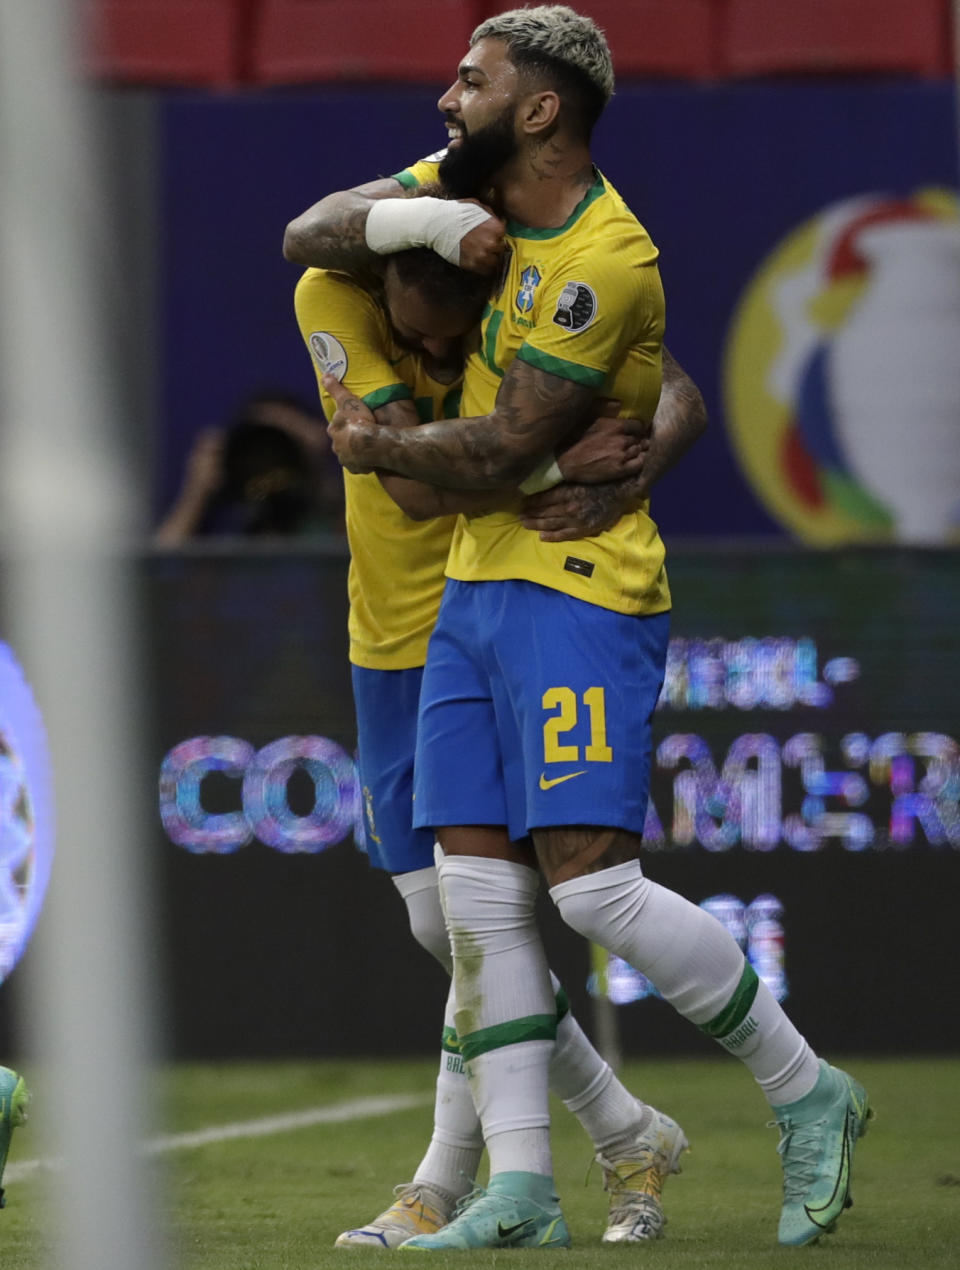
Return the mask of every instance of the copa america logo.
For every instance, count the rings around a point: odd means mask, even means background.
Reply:
[[[9,975],[24,949],[40,912],[50,873],[54,847],[52,786],[49,757],[41,718],[26,680],[10,649],[0,642],[0,983]]]
[[[957,197],[947,191],[925,190],[903,198],[871,196],[835,203],[790,233],[762,263],[744,293],[731,325],[724,365],[727,424],[737,455],[753,487],[774,516],[803,540],[818,545],[867,540],[938,544],[960,540],[960,233]]]

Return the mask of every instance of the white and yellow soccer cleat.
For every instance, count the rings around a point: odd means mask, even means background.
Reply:
[[[652,1241],[662,1237],[666,1221],[661,1204],[663,1185],[669,1174],[681,1172],[679,1158],[689,1145],[683,1129],[667,1116],[653,1109],[652,1118],[646,1128],[638,1132],[635,1139],[618,1150],[614,1159],[598,1152],[596,1159],[604,1171],[604,1188],[610,1193],[610,1207],[607,1226],[601,1241],[607,1243]]]
[[[429,1185],[418,1183],[404,1183],[395,1188],[396,1199],[390,1207],[365,1226],[340,1233],[335,1242],[335,1248],[365,1248],[377,1250],[392,1250],[414,1236],[435,1233],[447,1224],[453,1206],[451,1201]]]

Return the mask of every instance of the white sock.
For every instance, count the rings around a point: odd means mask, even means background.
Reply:
[[[550,1089],[578,1119],[598,1150],[628,1133],[637,1132],[649,1117],[649,1110],[624,1087],[608,1064],[595,1049],[569,1010],[558,1023],[556,1044],[550,1067]],[[559,985],[552,975],[555,990]]]
[[[582,935],[617,955],[643,973],[675,1008],[748,1065],[769,1100],[793,1101],[814,1086],[819,1071],[815,1055],[770,993],[764,991],[733,937],[717,920],[682,897],[642,876],[639,862],[633,861],[560,883],[550,891],[565,921]],[[785,1090],[794,1096],[782,1099]]]
[[[534,902],[540,878],[533,870],[512,862],[474,857],[446,856],[438,870],[452,946],[457,1004],[456,1025],[490,1160],[490,1177],[505,1171],[522,1171],[552,1176],[549,1133],[548,1071],[556,1030],[556,1002],[534,915]]]
[[[458,1199],[471,1189],[483,1150],[482,1131],[458,1048],[449,1038],[455,1038],[453,989],[451,984],[444,1015],[444,1045],[441,1052],[436,1089],[433,1133],[428,1148],[415,1173],[414,1180],[431,1186],[447,1203],[449,1215]],[[418,943],[434,956],[449,974],[452,970],[451,950],[439,893],[439,882],[435,865],[396,876],[392,879],[407,908],[411,930]]]
[[[482,1130],[458,1047],[448,1042],[452,1033],[455,1037],[454,1024],[455,1002],[452,983],[444,1015],[445,1044],[437,1077],[433,1135],[426,1152],[414,1176],[414,1181],[428,1184],[449,1198],[451,1213],[455,1201],[470,1190],[474,1183],[483,1149]]]
[[[452,960],[448,934],[439,894],[439,885],[436,867],[430,866],[426,868],[392,876],[392,881],[406,904],[411,931],[416,941],[442,965],[448,974],[452,974]]]

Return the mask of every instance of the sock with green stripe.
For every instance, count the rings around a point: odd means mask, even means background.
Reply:
[[[793,1101],[812,1089],[820,1072],[815,1055],[746,961],[737,943],[720,922],[682,897],[644,877],[636,860],[555,885],[550,892],[565,921],[588,939],[613,952],[645,975],[677,1010],[747,1064],[772,1105]]]
[[[445,1011],[441,1057],[436,1086],[433,1133],[426,1152],[414,1175],[414,1182],[428,1184],[448,1202],[448,1216],[452,1214],[455,1201],[473,1189],[483,1150],[482,1132],[460,1053],[460,1048],[454,1024],[455,1001],[452,983]]]
[[[441,889],[453,953],[457,1033],[489,1156],[491,1177],[502,1172],[524,1172],[552,1177],[549,1131],[548,1073],[556,1036],[557,1006],[533,910],[539,879],[533,870],[508,861],[448,855],[439,866]]]

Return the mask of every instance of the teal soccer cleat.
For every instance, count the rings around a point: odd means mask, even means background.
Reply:
[[[4,1067],[0,1067],[0,1208],[4,1207],[6,1203],[2,1186],[2,1180],[13,1130],[26,1121],[29,1096],[24,1080],[16,1072]]]
[[[400,1245],[400,1250],[444,1251],[485,1248],[567,1248],[570,1244],[570,1236],[550,1179],[523,1172],[503,1172],[491,1178],[488,1188],[479,1188],[460,1202],[456,1216],[447,1226],[433,1234],[417,1235]]]
[[[814,1242],[822,1235],[833,1231],[842,1212],[853,1204],[850,1193],[853,1151],[857,1140],[866,1132],[867,1122],[873,1115],[865,1090],[846,1073],[821,1061],[821,1072],[814,1090],[796,1102],[774,1109],[781,1134],[778,1146],[784,1174],[784,1198],[779,1225],[778,1238],[781,1245],[800,1246]]]

